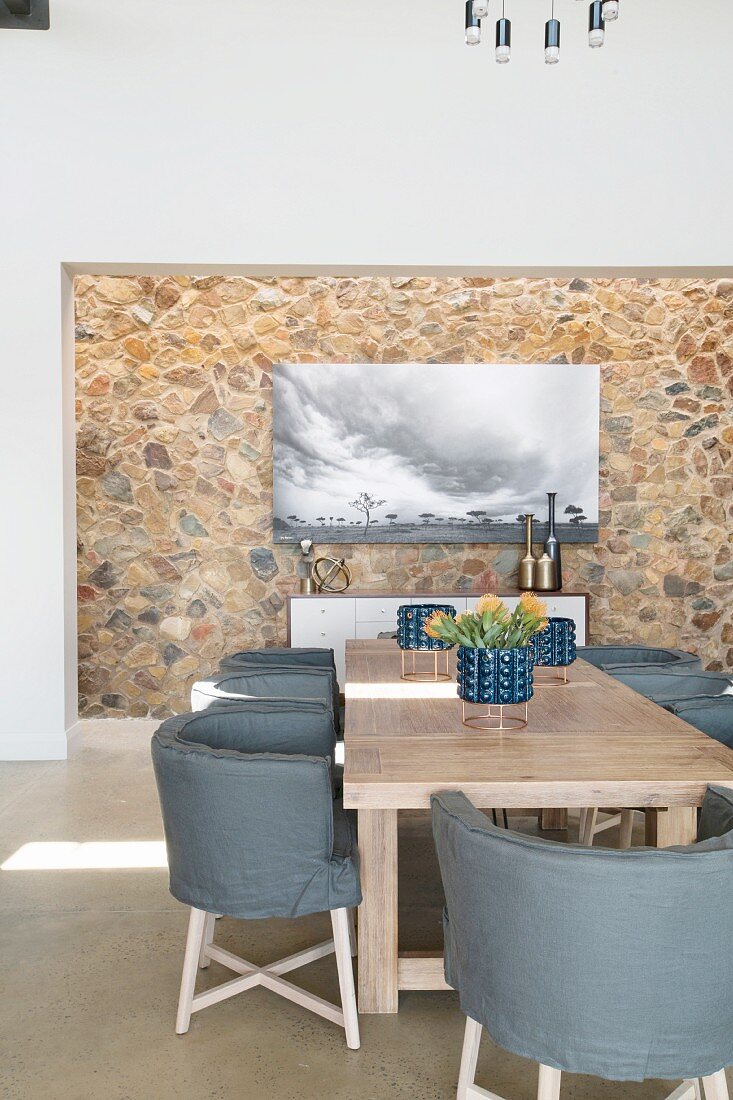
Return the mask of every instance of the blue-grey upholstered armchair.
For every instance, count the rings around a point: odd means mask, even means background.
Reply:
[[[200,711],[225,702],[243,699],[284,699],[293,703],[300,699],[319,700],[330,708],[334,729],[338,735],[339,727],[339,717],[338,704],[334,696],[333,677],[329,670],[312,667],[268,666],[261,665],[249,666],[241,665],[234,669],[222,670],[193,684],[191,695],[191,707],[193,711]]]
[[[299,669],[304,668],[314,668],[328,671],[331,679],[334,713],[339,721],[340,688],[338,682],[333,649],[296,647],[271,647],[267,648],[239,651],[224,658],[220,663],[220,670],[225,671],[237,670],[243,666],[249,668],[261,666]],[[338,728],[343,728],[341,722]]]
[[[676,664],[669,667],[660,667],[649,670],[642,666],[633,670],[612,670],[613,677],[653,701],[664,705],[670,701],[702,697],[715,697],[733,693],[733,678],[725,673],[691,670],[686,665],[680,669]]]
[[[623,669],[634,669],[642,666],[686,668],[688,670],[701,667],[700,659],[693,654],[677,649],[648,647],[641,645],[603,645],[577,647],[577,657],[586,661],[612,674]]]
[[[461,1009],[468,1018],[458,1093],[459,1100],[495,1096],[473,1084],[482,1027],[499,1046],[540,1063],[540,1100],[559,1100],[561,1071],[594,1075],[611,1080],[686,1079],[674,1095],[679,1099],[699,1096],[698,1078],[703,1078],[707,1100],[728,1100],[723,1069],[733,1061],[733,792],[714,788],[705,799],[698,844],[674,849],[601,850],[555,843],[498,829],[459,792],[443,792],[432,797],[434,835],[445,892],[445,970],[447,982],[459,992]]]
[[[733,695],[724,695],[716,698],[692,698],[684,700],[680,699],[663,704],[667,709],[712,738],[733,749]]]
[[[702,671],[700,659],[694,655],[678,649],[658,648],[639,645],[606,645],[578,647],[577,656],[603,670],[613,677],[625,682],[627,676],[679,673],[693,674]],[[581,843],[592,845],[596,835],[603,830],[620,825],[619,845],[627,849],[631,843],[634,820],[634,810],[629,809],[612,813],[610,817],[600,820],[598,806],[581,810],[579,835]]]
[[[192,693],[193,711],[197,713],[210,709],[225,710],[236,714],[234,725],[224,727],[233,729],[235,744],[248,744],[250,752],[291,754],[297,752],[303,755],[327,757],[330,761],[335,797],[342,795],[344,765],[334,762],[337,748],[331,701],[320,699],[254,698],[236,695],[229,697],[225,693],[212,697],[206,694],[222,678],[213,677],[203,683],[201,695],[196,684]]]
[[[171,894],[191,909],[176,1029],[180,1033],[187,1032],[191,1013],[232,995],[261,984],[345,1027],[348,1046],[358,1048],[359,1038],[351,960],[354,937],[348,914],[361,900],[354,820],[333,797],[331,767],[320,733],[314,730],[307,754],[300,731],[290,745],[281,727],[277,752],[262,751],[263,743],[271,744],[272,730],[258,731],[234,706],[171,718],[161,725],[152,739],[152,756],[161,805],[169,864]],[[247,919],[290,917],[330,911],[335,939],[280,962],[259,968],[214,945],[213,939],[215,915]],[[282,974],[336,950],[343,1010],[283,981]],[[197,966],[207,966],[211,958],[234,970],[242,978],[194,996]]]

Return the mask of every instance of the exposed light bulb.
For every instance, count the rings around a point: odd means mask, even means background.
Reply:
[[[510,61],[511,53],[511,21],[505,18],[502,18],[497,21],[496,28],[496,61],[500,64],[505,64]]]
[[[589,44],[591,48],[598,48],[603,46],[605,38],[605,24],[603,16],[603,10],[602,0],[592,0],[589,11]]]
[[[549,65],[553,65],[558,63],[560,59],[560,24],[559,20],[552,18],[545,23],[545,63]]]
[[[489,0],[473,0],[473,16],[480,19],[487,16],[489,9]]]
[[[466,0],[465,11],[465,43],[470,46],[478,45],[481,40],[481,27],[480,20],[474,13],[473,4],[473,0]]]
[[[618,20],[619,14],[619,0],[603,0],[602,9],[602,14],[605,22]]]

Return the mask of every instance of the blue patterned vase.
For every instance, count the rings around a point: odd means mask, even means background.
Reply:
[[[576,626],[573,620],[566,618],[549,618],[548,625],[544,631],[533,636],[531,643],[534,655],[534,664],[539,667],[563,667],[571,665],[576,659]]]
[[[415,649],[425,653],[431,653],[443,649],[452,649],[452,643],[448,641],[443,641],[439,638],[432,638],[425,631],[425,621],[435,612],[444,612],[452,618],[456,618],[456,608],[446,604],[403,604],[397,611],[397,644],[402,649]]]
[[[401,605],[398,610],[398,624],[397,639],[399,647],[403,650],[429,652],[448,650],[453,648],[452,643],[430,637],[424,630],[425,621],[436,611],[441,611],[453,618],[457,615],[455,607],[449,605],[421,604],[422,605]]]
[[[527,702],[533,695],[533,649],[531,645],[509,649],[480,649],[461,646],[457,649],[458,687],[459,698],[467,702],[501,706]]]

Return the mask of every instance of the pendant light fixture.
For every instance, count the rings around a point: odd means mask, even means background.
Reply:
[[[607,23],[614,23],[619,19],[620,0],[591,0],[589,11],[589,22],[588,39],[590,47],[596,49],[604,45]],[[467,45],[474,46],[480,44],[482,19],[487,17],[491,0],[465,0],[465,41]],[[511,37],[512,33],[511,19],[506,18],[505,5],[507,0],[502,0],[501,15],[496,21],[495,55],[496,62],[501,65],[508,63],[512,55]],[[555,0],[551,0],[551,14],[545,25],[544,59],[547,65],[556,65],[560,59],[561,21],[555,17]]]
[[[591,0],[589,11],[589,44],[591,48],[598,48],[603,46],[605,38],[605,23],[603,15],[603,5],[602,0]]]
[[[497,20],[496,29],[496,47],[495,54],[497,63],[501,64],[505,64],[510,61],[511,53],[511,21],[505,17],[505,0],[502,0],[502,17]]]
[[[481,40],[481,20],[474,14],[473,5],[473,0],[466,0],[465,9],[465,41],[467,45],[472,46],[478,45]]]
[[[554,17],[554,0],[552,0],[551,17],[545,24],[545,63],[549,65],[553,65],[558,63],[560,59],[560,22]]]

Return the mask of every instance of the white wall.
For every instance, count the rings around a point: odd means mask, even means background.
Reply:
[[[557,271],[692,269],[696,274],[733,264],[733,144],[731,137],[733,7],[728,0],[622,0],[622,16],[601,52],[585,47],[587,4],[555,0],[563,25],[563,60],[554,70],[541,63],[543,5],[535,0],[511,0],[515,53],[511,66],[499,70],[488,47],[469,51],[462,44],[462,0],[269,3],[248,0],[52,0],[52,31],[45,33],[0,31],[0,315],[2,338],[2,632],[0,757],[63,757],[74,712],[73,368],[68,333],[63,356],[62,319],[70,320],[69,285],[60,265],[206,269],[380,268]]]

